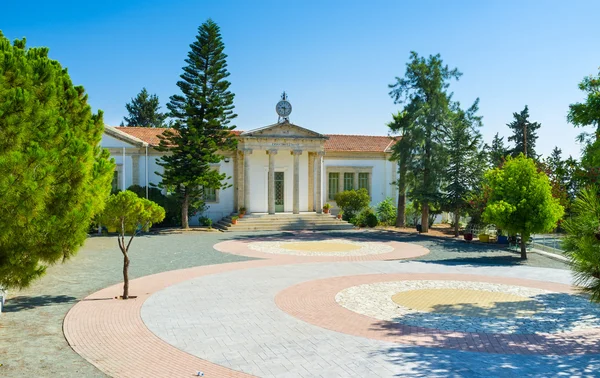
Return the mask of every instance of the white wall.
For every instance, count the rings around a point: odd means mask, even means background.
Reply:
[[[327,167],[341,166],[342,167],[372,167],[371,188],[371,206],[374,206],[388,197],[396,198],[397,186],[392,184],[395,180],[396,174],[393,163],[383,159],[358,159],[336,158],[329,158],[325,154],[324,165],[323,188],[322,190],[324,203],[327,202],[328,192],[328,182]],[[343,180],[340,176],[340,184],[343,188]]]

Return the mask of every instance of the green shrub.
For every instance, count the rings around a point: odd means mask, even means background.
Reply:
[[[395,225],[397,216],[397,208],[394,204],[393,199],[388,197],[383,201],[378,204],[376,210],[378,219],[381,224],[386,226]]]
[[[211,228],[213,223],[212,219],[208,217],[204,216],[201,216],[199,219],[199,223],[201,226],[205,226],[209,228]]]
[[[366,214],[366,218],[365,221],[367,226],[371,228],[376,227],[379,223],[379,221],[375,213],[373,212]]]
[[[408,204],[407,204],[405,209],[406,223],[407,226],[415,226],[420,222],[421,214],[419,208],[414,201]]]
[[[349,219],[349,222],[353,224],[358,227],[363,227],[370,226],[368,227],[375,227],[378,223],[377,217],[374,210],[369,207],[362,209],[362,211]],[[374,224],[373,226],[370,225]]]
[[[338,207],[343,211],[343,215],[345,220],[351,220],[358,214],[370,205],[370,197],[366,189],[363,188],[358,190],[353,190],[343,191],[336,194],[335,199]]]

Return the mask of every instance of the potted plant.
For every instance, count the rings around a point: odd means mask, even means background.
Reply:
[[[340,211],[337,215],[337,219],[340,219],[341,220],[343,215],[343,211]]]
[[[237,216],[233,216],[232,215],[231,220],[232,225],[236,225],[238,221],[239,217]]]
[[[246,208],[244,207],[240,207],[239,210],[239,217],[242,218],[246,213]]]
[[[507,235],[503,235],[502,230],[498,229],[497,234],[497,243],[500,244],[508,244],[508,237]]]
[[[467,232],[463,234],[464,240],[468,241],[472,241],[473,240],[473,236],[472,232]]]
[[[486,243],[490,242],[489,241],[489,235],[485,233],[480,233],[478,236],[479,241]]]
[[[323,212],[326,214],[328,214],[331,207],[332,206],[328,203],[325,203],[323,206]]]

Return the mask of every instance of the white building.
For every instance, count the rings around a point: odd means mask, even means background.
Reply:
[[[285,120],[280,123],[244,132],[235,131],[235,137],[239,139],[237,151],[224,153],[225,159],[213,167],[228,176],[229,189],[217,190],[206,198],[209,209],[203,214],[215,220],[236,212],[242,206],[246,208],[248,213],[307,212],[321,212],[324,203],[330,203],[335,212],[335,194],[343,190],[365,188],[370,192],[372,206],[388,197],[397,198],[397,167],[395,162],[389,161],[394,140],[386,136],[326,135],[295,125]],[[158,137],[165,129],[133,127],[112,127],[106,126],[101,145],[109,150],[117,165],[113,187],[123,190],[134,184],[148,187],[150,183],[158,184],[161,178],[155,172],[161,172],[163,168],[156,163],[162,154],[154,148],[160,143]],[[196,216],[189,224],[198,222]]]

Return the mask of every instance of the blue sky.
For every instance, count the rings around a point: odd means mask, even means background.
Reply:
[[[577,86],[584,76],[597,73],[600,62],[599,1],[302,1],[156,1],[152,0],[104,1],[29,1],[26,6],[14,1],[2,5],[0,28],[9,39],[27,37],[29,46],[48,46],[52,57],[68,68],[74,82],[85,86],[93,109],[103,109],[106,124],[118,126],[126,112],[124,105],[144,87],[158,95],[163,106],[177,90],[176,84],[190,44],[194,39],[199,25],[210,17],[220,25],[225,44],[238,118],[235,123],[242,131],[276,123],[275,104],[285,89],[293,106],[291,121],[304,127],[325,133],[385,135],[392,114],[400,109],[388,95],[388,86],[396,76],[403,76],[411,49],[423,55],[440,53],[445,62],[463,72],[462,78],[450,86],[457,100],[467,106],[480,97],[480,114],[484,116],[483,136],[488,143],[496,132],[507,137],[511,114],[529,105],[532,120],[542,122],[536,151],[547,156],[555,145],[561,147],[564,153],[579,156],[580,148],[574,137],[581,131],[566,123],[568,104],[584,99]]]

